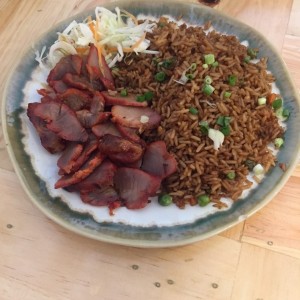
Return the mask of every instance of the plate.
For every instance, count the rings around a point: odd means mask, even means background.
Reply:
[[[126,10],[133,14],[157,17],[168,15],[176,19],[180,17],[186,22],[192,25],[203,25],[206,21],[211,21],[215,29],[221,33],[235,35],[242,41],[247,40],[250,46],[260,48],[260,56],[269,57],[268,68],[276,77],[276,83],[291,115],[286,123],[285,148],[278,153],[278,161],[286,163],[287,169],[284,173],[278,166],[272,169],[261,184],[250,192],[246,197],[234,203],[229,209],[202,215],[194,213],[195,209],[188,208],[183,212],[175,207],[169,208],[160,208],[154,204],[143,210],[130,211],[124,208],[123,219],[119,217],[109,217],[99,214],[98,218],[90,212],[75,211],[69,208],[61,195],[55,195],[50,191],[47,177],[38,175],[35,170],[35,164],[25,150],[24,141],[24,108],[22,103],[24,98],[24,89],[32,79],[36,66],[34,49],[28,50],[18,63],[6,85],[3,104],[2,114],[4,134],[9,154],[17,174],[24,189],[34,204],[38,207],[51,219],[66,228],[82,235],[98,240],[117,244],[141,247],[165,247],[183,245],[207,238],[231,227],[248,217],[268,203],[279,191],[288,179],[297,163],[299,155],[300,136],[298,131],[300,127],[299,99],[283,61],[272,45],[258,32],[246,25],[214,10],[203,6],[172,1],[149,2],[139,1],[115,1],[102,6],[112,10],[117,6]],[[34,48],[40,50],[44,45],[49,46],[57,39],[57,32],[61,32],[72,20],[82,21],[89,15],[94,15],[94,9],[83,12],[60,23],[53,28],[36,41]],[[144,218],[150,209],[154,210],[148,219]],[[39,155],[35,155],[36,159],[43,159],[40,151]],[[164,215],[166,212],[165,222],[160,221]],[[30,89],[34,91],[34,84]],[[149,220],[145,224],[144,219]]]

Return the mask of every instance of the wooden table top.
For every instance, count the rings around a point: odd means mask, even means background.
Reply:
[[[279,194],[264,208],[253,216],[231,229],[209,239],[187,246],[169,249],[141,249],[112,245],[95,241],[79,236],[64,229],[50,220],[30,202],[19,182],[10,163],[1,131],[0,136],[0,300],[97,299],[163,299],[248,300],[300,299],[300,164]],[[16,58],[22,50],[32,45],[35,38],[58,22],[87,8],[99,5],[104,1],[82,0],[0,0],[0,91],[2,92],[8,75]],[[288,67],[298,90],[300,89],[300,0],[235,1],[229,0],[222,0],[215,8],[254,27],[264,34],[280,52]]]

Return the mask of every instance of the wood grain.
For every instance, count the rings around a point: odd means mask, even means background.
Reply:
[[[300,299],[299,279],[300,275],[300,164],[280,193],[264,208],[249,219],[213,238],[187,246],[170,249],[141,249],[111,245],[87,239],[65,230],[48,219],[31,203],[21,187],[8,158],[1,130],[0,137],[0,300],[53,300],[102,299],[106,300],[125,299],[160,299],[259,300]],[[87,8],[99,5],[105,1],[93,0],[25,0],[0,0],[0,92],[4,89],[5,83],[14,65],[28,47],[32,46],[35,39],[58,22]],[[245,1],[222,0],[217,9],[254,27],[264,34],[277,49],[281,52],[296,85],[300,92],[300,36],[299,27],[300,5],[299,0],[267,0]],[[187,0],[196,4],[198,0]]]

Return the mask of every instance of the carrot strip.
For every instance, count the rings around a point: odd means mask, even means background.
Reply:
[[[267,102],[268,104],[272,104],[277,97],[277,94],[273,93],[272,93],[268,95],[267,98]]]
[[[125,10],[123,9],[120,11],[126,14],[126,15],[132,19],[136,26],[137,24],[138,26],[138,21],[135,16],[134,16]]]

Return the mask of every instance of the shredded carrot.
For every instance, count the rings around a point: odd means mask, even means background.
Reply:
[[[136,26],[137,24],[138,26],[138,21],[135,16],[131,14],[125,10],[122,9],[121,12],[125,13],[126,15],[132,19]]]
[[[272,93],[268,95],[267,98],[267,102],[268,104],[272,104],[277,97],[277,94],[273,93]]]
[[[144,40],[146,36],[146,33],[144,33],[140,39],[134,44],[131,47],[127,48],[128,47],[124,48],[123,47],[123,52],[126,53],[133,52],[135,48],[137,48]]]
[[[76,47],[76,50],[78,54],[82,54],[82,55],[86,53],[88,49],[88,47]]]
[[[102,49],[100,45],[98,43],[96,46],[98,53],[98,57],[100,69],[102,69],[103,66],[102,61]]]

